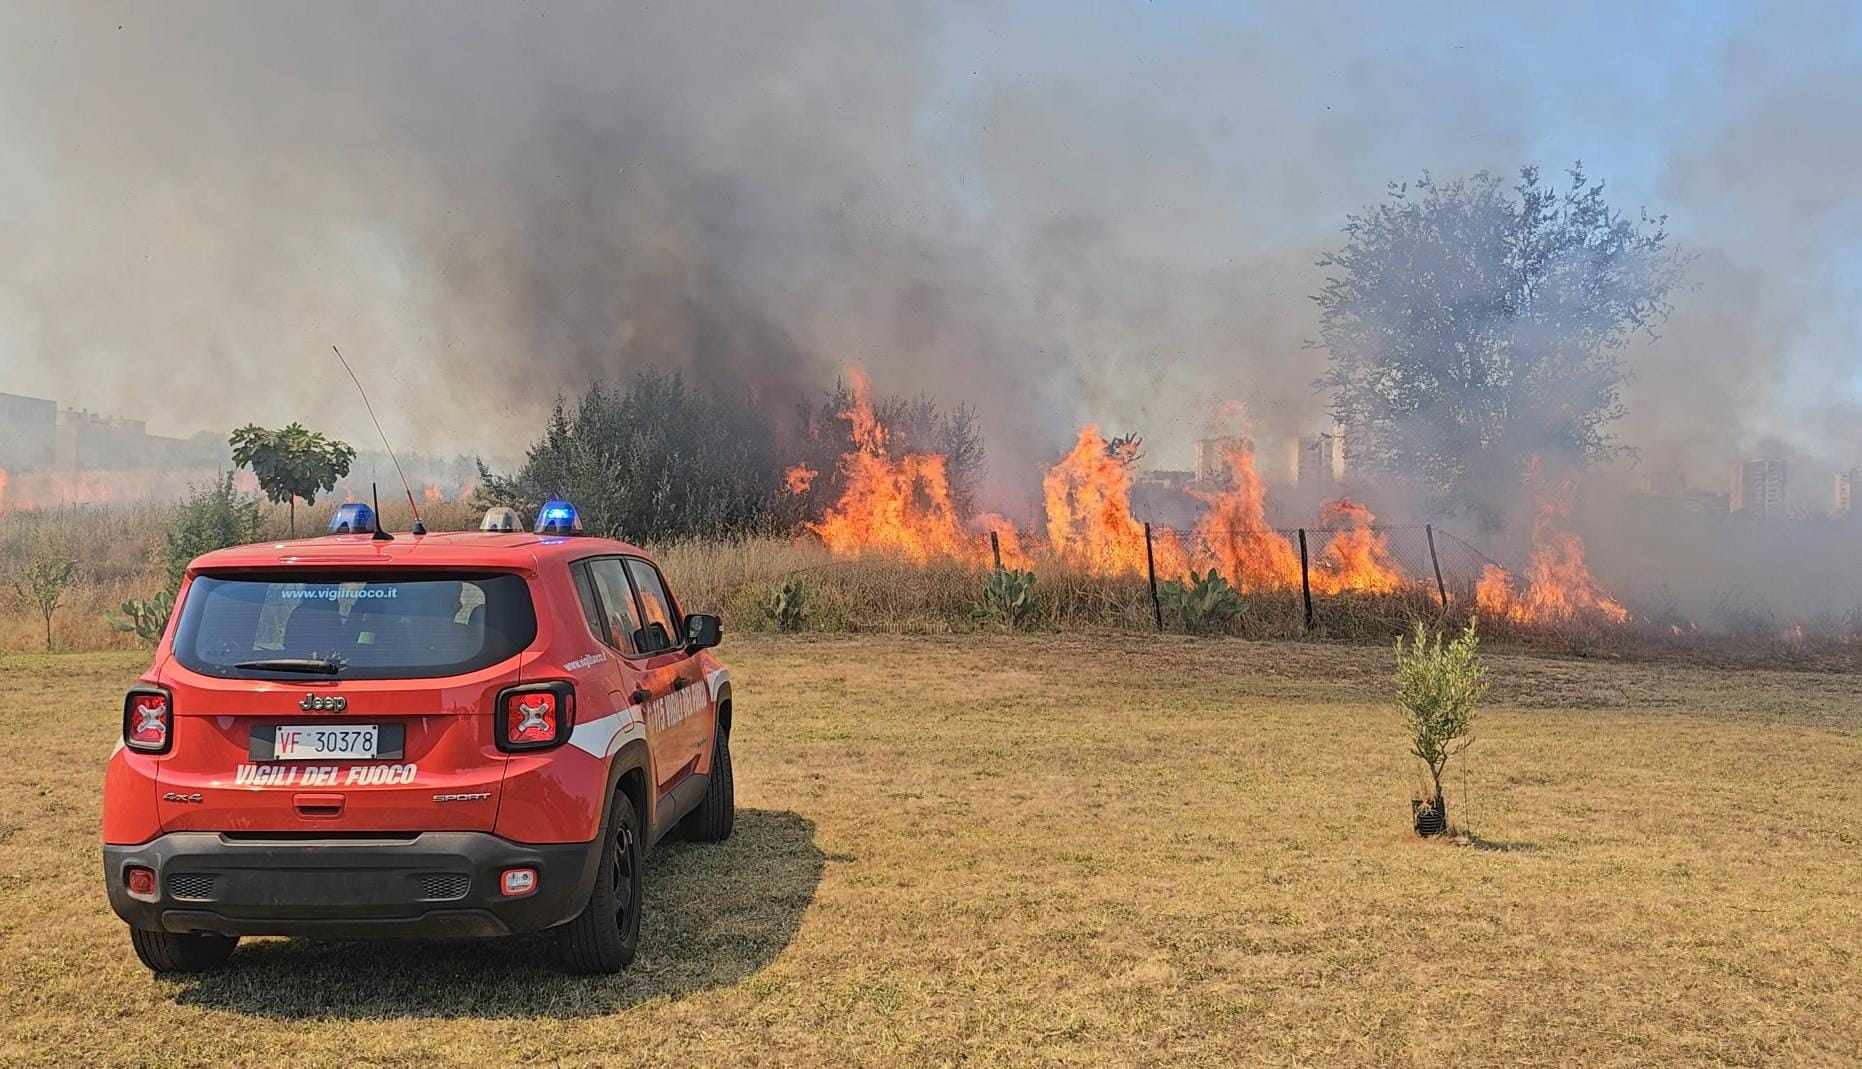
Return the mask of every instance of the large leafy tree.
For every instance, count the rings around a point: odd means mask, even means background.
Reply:
[[[302,497],[307,505],[314,504],[316,495],[333,490],[336,482],[348,474],[356,453],[348,444],[327,438],[294,422],[282,428],[270,430],[249,424],[234,431],[229,440],[235,466],[252,468],[262,490],[272,502],[289,504],[291,533],[295,536],[295,501]]]
[[[619,387],[597,382],[571,406],[560,398],[544,433],[516,473],[503,477],[481,465],[480,503],[510,505],[532,510],[554,496],[573,500],[588,532],[642,542],[747,530],[766,522],[781,492],[782,476],[773,430],[762,409],[747,400],[695,391],[678,373],[644,369]]]
[[[1347,217],[1344,245],[1317,261],[1329,272],[1319,295],[1321,342],[1331,355],[1329,371],[1319,383],[1329,389],[1354,462],[1368,469],[1421,480],[1444,510],[1468,512],[1492,529],[1529,456],[1579,464],[1607,457],[1618,449],[1609,425],[1622,414],[1623,347],[1637,331],[1651,331],[1668,313],[1667,295],[1683,265],[1668,247],[1663,218],[1628,217],[1609,206],[1603,188],[1574,164],[1563,187],[1543,180],[1537,168],[1524,167],[1513,185],[1485,170],[1461,181],[1438,182],[1426,174],[1412,185],[1393,185],[1385,202]]]

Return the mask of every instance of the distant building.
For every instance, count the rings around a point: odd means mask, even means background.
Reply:
[[[123,469],[153,466],[159,462],[158,451],[151,448],[145,420],[105,416],[78,409],[64,409],[59,414],[54,447],[54,465],[61,470]]]
[[[1173,493],[1182,492],[1194,479],[1195,473],[1185,470],[1174,470],[1159,469],[1145,471],[1138,474],[1133,481],[1134,490],[1144,490],[1162,493]]]
[[[1842,516],[1850,515],[1854,507],[1857,487],[1862,484],[1862,468],[1852,468],[1836,474],[1835,481],[1834,504],[1833,510],[1835,515]]]
[[[1342,432],[1336,430],[1300,439],[1297,457],[1296,480],[1300,486],[1330,487],[1343,481],[1346,473],[1344,439]]]
[[[1199,439],[1195,475],[1195,482],[1207,485],[1227,485],[1231,480],[1230,468],[1227,459],[1229,454],[1239,451],[1253,453],[1254,445],[1251,439],[1241,436],[1223,436]]]
[[[1732,512],[1758,518],[1782,517],[1785,513],[1787,478],[1787,468],[1785,460],[1773,458],[1759,458],[1742,462],[1733,467],[1728,509]]]
[[[1688,511],[1708,516],[1723,516],[1729,512],[1729,495],[1723,492],[1689,489],[1683,489],[1670,496]]]
[[[48,469],[54,464],[57,413],[55,401],[0,392],[0,470],[15,471],[30,471]]]
[[[217,433],[203,432],[187,439],[150,435],[145,420],[108,416],[73,408],[60,408],[55,401],[0,392],[0,470],[15,472],[134,470],[189,467],[212,467],[228,462],[224,441]]]

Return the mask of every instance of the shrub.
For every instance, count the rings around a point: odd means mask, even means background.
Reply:
[[[1414,755],[1426,765],[1430,775],[1433,794],[1427,801],[1437,805],[1442,797],[1442,773],[1451,759],[1464,751],[1472,742],[1477,706],[1488,691],[1487,669],[1480,659],[1476,621],[1471,620],[1458,637],[1445,643],[1443,632],[1432,633],[1419,621],[1408,644],[1400,637],[1396,640],[1397,698]]]
[[[121,616],[109,616],[111,627],[121,632],[132,633],[146,646],[154,646],[159,642],[174,606],[175,592],[171,590],[164,590],[147,599],[125,599],[120,606]]]
[[[1175,579],[1167,581],[1159,587],[1160,600],[1182,619],[1186,630],[1193,633],[1225,628],[1243,613],[1245,606],[1238,591],[1216,570],[1212,569],[1205,575],[1192,570],[1189,574],[1189,584]]]
[[[807,596],[805,587],[798,581],[790,580],[782,583],[771,591],[765,603],[765,614],[778,630],[788,632],[800,630],[805,622]]]
[[[648,369],[637,372],[618,387],[598,382],[573,403],[560,397],[543,434],[516,472],[501,476],[480,463],[480,505],[509,505],[533,513],[547,499],[562,496],[574,501],[588,533],[645,543],[719,533],[746,534],[769,522],[772,503],[782,501],[783,465],[767,407],[732,392],[714,393],[695,388],[676,372]]]
[[[219,481],[208,486],[194,488],[190,496],[177,507],[175,517],[166,534],[162,555],[170,599],[179,586],[188,565],[195,557],[210,551],[255,541],[259,538],[261,518],[258,499],[235,489],[233,471],[226,471]]]
[[[980,599],[973,612],[973,617],[980,621],[999,623],[1011,628],[1022,627],[1032,620],[1036,609],[1034,594],[1035,574],[1031,571],[995,569],[987,573],[984,580]]]

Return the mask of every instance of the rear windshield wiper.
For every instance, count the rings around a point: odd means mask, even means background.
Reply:
[[[334,675],[338,673],[344,665],[340,659],[303,658],[275,658],[248,661],[236,663],[233,667],[240,670],[271,671]]]

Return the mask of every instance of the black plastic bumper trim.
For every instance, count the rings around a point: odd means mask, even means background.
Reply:
[[[425,832],[408,841],[353,841],[291,842],[230,839],[213,832],[174,832],[136,846],[104,846],[104,876],[111,907],[131,927],[178,932],[207,931],[238,935],[265,935],[430,937],[498,935],[539,930],[571,920],[586,904],[598,874],[601,842],[524,845],[484,832]],[[522,898],[504,898],[497,888],[503,868],[530,866],[539,870],[539,890]],[[130,897],[122,874],[129,865],[147,866],[157,872],[157,897],[149,901]],[[436,874],[464,875],[469,881],[466,894],[437,902],[422,896]],[[193,877],[179,883],[189,898],[175,895],[170,876]],[[213,888],[205,898],[198,895],[202,885]]]

